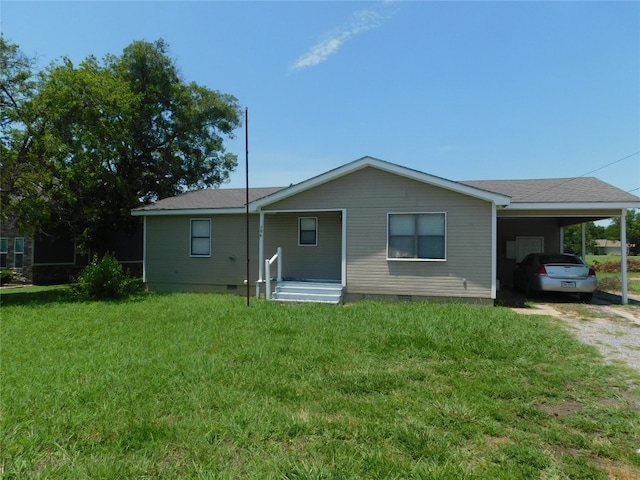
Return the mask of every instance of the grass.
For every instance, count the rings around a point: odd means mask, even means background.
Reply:
[[[597,271],[598,287],[601,290],[620,295],[622,282],[620,272],[607,272]],[[616,262],[620,265],[621,257],[618,255],[587,255],[586,260],[587,264],[592,265],[596,262],[600,264],[604,264],[608,262]],[[640,295],[640,272],[627,272],[628,280],[628,292],[636,295]],[[639,257],[629,256],[628,259],[632,261]]]
[[[538,478],[638,478],[640,473],[638,396],[638,375],[603,363],[593,348],[580,344],[550,318],[518,315],[504,308],[418,303],[383,304],[364,302],[344,306],[290,305],[255,300],[248,309],[242,297],[188,294],[147,295],[134,300],[111,302],[81,302],[56,289],[9,299],[14,293],[2,296],[2,370],[0,455],[3,478],[101,478],[320,479],[365,478],[521,479]]]

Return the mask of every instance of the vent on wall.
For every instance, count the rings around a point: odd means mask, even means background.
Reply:
[[[236,291],[238,287],[236,286],[238,285],[227,285],[227,291]]]

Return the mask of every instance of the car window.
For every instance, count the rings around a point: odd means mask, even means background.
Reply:
[[[570,255],[544,255],[540,257],[540,262],[543,264],[549,264],[558,263],[573,264],[582,265],[582,261],[577,257]]]

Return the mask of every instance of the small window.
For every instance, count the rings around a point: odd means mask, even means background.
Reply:
[[[4,269],[8,268],[8,238],[2,237],[4,238],[0,238],[0,268]]]
[[[299,217],[299,246],[317,246],[317,217]]]
[[[444,213],[402,213],[402,214],[388,214],[388,259],[446,260],[446,217]]]
[[[211,257],[211,219],[191,219],[191,238],[190,255],[194,257]]]
[[[14,252],[14,268],[19,269],[23,269],[24,251],[24,238],[20,237],[15,238],[15,244],[14,242],[15,247]]]

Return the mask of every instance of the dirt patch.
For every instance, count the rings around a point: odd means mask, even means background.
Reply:
[[[541,404],[537,407],[544,412],[557,417],[564,417],[570,415],[575,414],[582,410],[585,407],[582,403],[574,401],[565,401],[558,404]]]
[[[640,373],[640,308],[635,305],[617,305],[595,299],[592,304],[567,303],[538,303],[528,304],[526,308],[513,308],[516,312],[526,314],[547,315],[560,319],[576,338],[585,343],[595,346],[609,363],[620,362]]]

